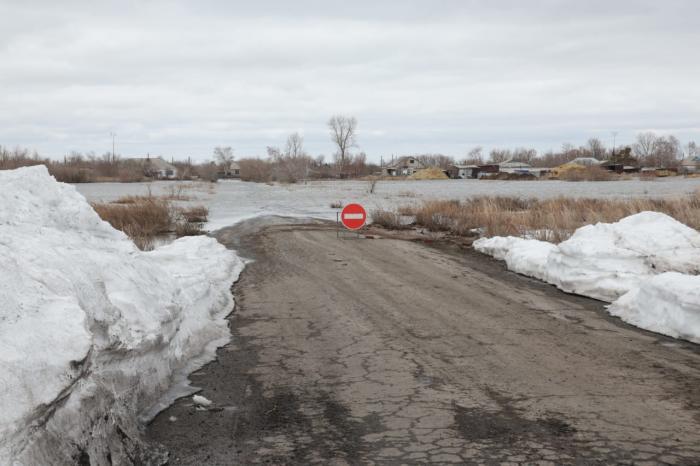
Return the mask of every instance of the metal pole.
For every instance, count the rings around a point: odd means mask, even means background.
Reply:
[[[112,132],[110,132],[110,134],[112,138],[112,162],[114,163],[116,159],[115,154],[115,138],[116,134]]]

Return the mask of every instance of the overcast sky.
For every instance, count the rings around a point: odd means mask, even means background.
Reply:
[[[700,139],[700,1],[684,1],[471,1],[465,0],[339,1],[174,1],[142,0],[112,2],[74,1],[0,0],[0,144],[29,146],[56,158],[70,150],[104,152],[111,149],[110,131],[116,133],[117,152],[129,157],[149,153],[206,160],[216,145],[231,145],[238,157],[264,154],[266,145],[283,145],[286,135],[297,130],[304,135],[308,152],[330,156],[333,152],[325,122],[334,113],[353,115],[359,120],[358,145],[374,160],[394,154],[437,152],[462,157],[472,146],[559,148],[563,142],[582,143],[593,136],[612,144],[611,131],[619,131],[618,142],[630,141],[637,131],[648,130],[675,134],[684,142]]]

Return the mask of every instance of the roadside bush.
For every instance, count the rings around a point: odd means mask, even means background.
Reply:
[[[421,226],[425,227],[432,231],[449,231],[453,225],[455,220],[461,216],[460,213],[461,207],[459,201],[449,200],[445,201],[425,201],[422,206],[417,209],[415,214],[416,218],[416,223]]]

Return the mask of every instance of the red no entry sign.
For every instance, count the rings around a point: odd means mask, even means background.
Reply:
[[[366,221],[366,210],[359,204],[353,203],[344,207],[340,215],[342,224],[347,228],[351,230],[357,230],[363,227]]]

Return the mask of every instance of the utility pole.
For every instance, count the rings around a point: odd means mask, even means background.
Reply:
[[[112,137],[112,163],[114,163],[116,159],[115,154],[115,140],[116,134],[112,132],[110,132],[110,136]]]
[[[617,131],[613,131],[612,133],[613,139],[613,143],[612,156],[613,160],[615,157],[616,139],[616,137],[618,133]]]

